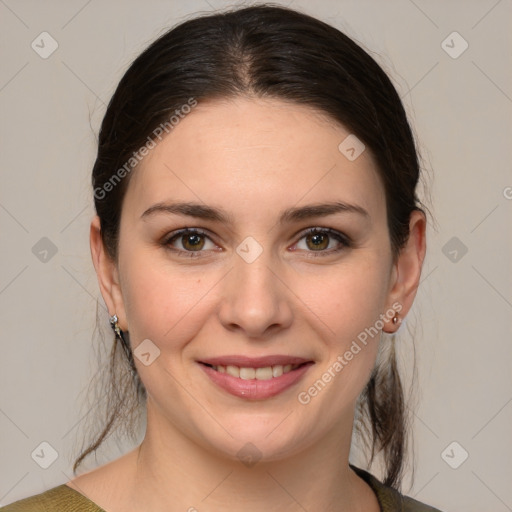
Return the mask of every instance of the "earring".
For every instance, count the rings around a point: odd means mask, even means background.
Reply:
[[[110,316],[109,319],[110,324],[115,333],[116,337],[116,342],[118,339],[121,343],[122,348],[129,362],[131,368],[135,375],[137,374],[137,370],[134,362],[132,353],[130,348],[130,344],[125,336],[128,336],[128,333],[121,330],[118,323],[118,318],[116,314]]]
[[[399,324],[399,314],[397,313],[395,313],[395,315],[392,320],[393,324],[395,324],[395,326],[398,322]]]
[[[112,328],[118,337],[122,338],[121,333],[121,331],[118,324],[118,318],[116,314],[110,316],[109,321],[111,325]]]

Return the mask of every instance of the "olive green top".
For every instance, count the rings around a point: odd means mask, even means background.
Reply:
[[[62,484],[38,495],[23,499],[1,508],[0,512],[106,512],[80,493],[66,485]],[[408,497],[403,496],[396,490],[383,484],[368,472],[351,465],[349,466],[364,480],[368,483],[375,493],[382,512],[441,512],[438,510]]]

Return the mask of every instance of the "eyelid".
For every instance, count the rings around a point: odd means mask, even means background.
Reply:
[[[201,228],[189,227],[185,228],[182,228],[171,232],[164,235],[162,239],[162,243],[168,243],[172,240],[180,235],[191,233],[195,233],[203,235],[210,237],[210,235],[206,231]]]
[[[326,233],[335,237],[340,238],[343,242],[347,244],[347,245],[353,243],[350,237],[344,233],[333,228],[319,226],[310,227],[302,230],[294,236],[299,237],[299,240],[305,236],[309,234],[322,233]]]

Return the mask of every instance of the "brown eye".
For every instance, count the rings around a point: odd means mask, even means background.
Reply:
[[[311,228],[305,232],[296,245],[296,249],[304,250],[312,256],[326,256],[340,251],[351,246],[351,241],[349,237],[335,230],[328,228]]]
[[[329,236],[324,233],[314,233],[306,236],[306,245],[313,250],[319,250],[326,249],[329,244]]]
[[[205,253],[209,250],[213,250],[217,247],[206,233],[198,229],[187,228],[170,234],[162,243],[164,246],[180,256],[199,256]]]
[[[205,244],[203,235],[195,233],[191,234],[186,234],[181,236],[181,239],[183,247],[188,250],[201,250]]]

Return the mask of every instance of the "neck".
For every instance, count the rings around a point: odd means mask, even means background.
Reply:
[[[262,459],[256,462],[234,460],[215,452],[183,433],[157,413],[148,402],[148,410],[146,434],[142,443],[132,454],[133,458],[129,490],[133,510],[199,512],[233,510],[234,506],[247,512],[322,510],[326,512],[353,512],[357,510],[379,510],[374,493],[349,467],[348,460],[351,439],[353,416],[313,445],[289,457],[281,457],[277,460]]]

